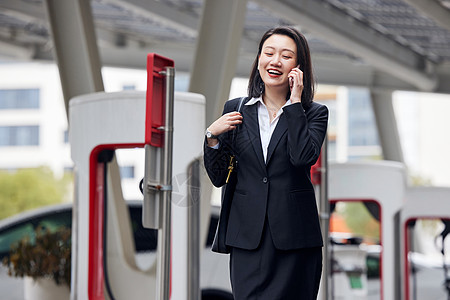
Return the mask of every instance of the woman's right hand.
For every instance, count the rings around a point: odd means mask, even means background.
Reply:
[[[235,129],[237,125],[241,124],[242,122],[242,115],[238,112],[234,111],[234,112],[227,113],[223,115],[211,124],[208,128],[208,129],[213,135],[217,136],[221,134]],[[208,144],[213,147],[216,143],[217,145],[217,139],[209,139],[208,137]]]

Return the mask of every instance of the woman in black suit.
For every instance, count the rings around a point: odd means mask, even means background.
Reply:
[[[234,166],[235,188],[229,210],[221,212],[221,219],[226,221],[225,244],[227,248],[225,253],[230,252],[230,273],[233,295],[236,300],[247,299],[287,300],[292,299],[316,299],[319,287],[322,265],[322,239],[313,186],[310,180],[310,168],[318,159],[326,133],[329,112],[325,106],[313,102],[314,84],[309,48],[305,37],[293,27],[279,27],[267,31],[262,37],[249,81],[248,94],[238,113],[240,99],[234,99],[226,102],[223,115],[208,127],[204,150],[205,167],[213,184],[218,187],[223,186],[227,179],[230,156],[234,155],[238,165]]]

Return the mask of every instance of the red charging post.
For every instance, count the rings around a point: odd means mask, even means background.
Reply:
[[[311,168],[311,180],[312,184],[317,185],[321,184],[322,180],[322,169],[321,171],[322,165],[322,154],[321,152],[317,161]]]
[[[163,147],[164,143],[164,131],[159,128],[165,125],[165,101],[166,93],[164,81],[165,81],[165,76],[161,72],[165,71],[167,67],[174,67],[174,61],[170,59],[154,53],[149,53],[147,56],[147,81],[146,104],[145,143],[155,147]]]

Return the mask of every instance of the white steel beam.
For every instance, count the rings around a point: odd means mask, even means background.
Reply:
[[[372,89],[371,92],[371,100],[378,130],[380,142],[384,159],[389,160],[396,161],[404,163],[404,159],[399,136],[397,124],[392,101],[392,91],[388,90]]]
[[[228,100],[231,83],[235,73],[239,55],[239,47],[244,26],[247,0],[232,0],[226,1],[204,0],[201,24],[197,41],[194,64],[191,73],[191,77],[189,91],[203,94],[206,98],[206,122],[208,125],[219,116],[222,111],[223,103]]]
[[[438,3],[438,1],[422,0],[406,0],[404,1],[410,4],[417,9],[418,12],[423,14],[435,21],[437,24],[450,31],[450,11]]]
[[[360,63],[344,57],[332,57],[313,54],[313,61],[317,82],[321,84],[328,84],[350,86],[361,86],[365,87],[398,90],[406,90],[417,91],[417,87],[398,78],[392,75],[379,70],[370,65]],[[114,44],[112,34],[109,38],[101,33],[105,30],[96,30],[101,37],[98,45],[101,56],[102,64],[106,66],[145,69],[146,65],[145,58],[149,52],[154,52],[173,59],[176,63],[176,68],[177,72],[185,72],[189,73],[193,67],[193,59],[195,50],[192,44],[178,43],[156,42],[144,47],[128,43],[123,47],[119,47]],[[250,69],[254,58],[255,53],[240,53],[234,76],[248,78]],[[439,86],[434,92],[450,94],[450,86],[445,83],[450,82],[450,65],[444,65],[437,68],[437,73],[439,77]],[[38,47],[32,59],[43,60],[52,60],[53,58],[46,48]],[[105,37],[108,41],[104,42]]]
[[[360,63],[348,58],[318,55],[313,54],[312,56],[315,74],[317,79],[317,82],[321,84],[328,84],[350,86],[360,86],[372,88],[377,88],[397,90],[416,90],[418,88],[392,75],[379,70],[370,65]]]
[[[68,104],[70,99],[78,95],[100,91],[104,90],[101,72],[101,67],[95,34],[90,2],[89,0],[46,0],[45,3],[53,39],[54,49],[58,65],[66,109],[66,113],[68,113]]]
[[[54,51],[56,55],[67,116],[68,116],[69,99],[84,94],[102,91],[104,90],[101,72],[101,67],[95,34],[91,9],[90,0],[45,0],[45,6],[48,17],[54,45]],[[78,242],[80,239],[78,226],[74,225],[73,234],[72,251],[73,255],[72,268],[71,299],[82,299],[86,298],[87,294],[81,295],[76,294],[79,290],[84,291],[88,290],[86,279],[83,271],[78,272],[77,265]],[[80,224],[80,219],[74,218],[74,224]]]
[[[363,59],[374,67],[401,79],[424,91],[433,91],[438,84],[434,74],[427,71],[434,66],[428,61],[410,49],[388,38],[379,32],[369,27],[360,21],[351,17],[334,7],[315,0],[254,0],[258,3],[276,15],[304,28],[336,47]]]
[[[416,87],[397,78],[391,75],[378,70],[371,66],[355,62],[347,58],[339,57],[332,57],[313,55],[313,61],[316,79],[318,83],[349,86],[362,86],[366,87],[399,90],[417,90]],[[195,50],[193,46],[189,44],[166,43],[160,42],[146,47],[142,47],[128,44],[124,47],[118,47],[110,42],[106,43],[99,43],[99,48],[103,65],[108,66],[142,69],[146,69],[145,58],[149,52],[154,52],[175,60],[177,72],[190,72],[193,67],[193,59]],[[240,52],[234,76],[248,78],[250,70],[255,54],[241,53]],[[444,83],[437,90],[442,93],[450,93],[450,89],[444,82],[450,82],[449,75],[439,80]],[[51,60],[50,53],[38,50],[34,59]]]

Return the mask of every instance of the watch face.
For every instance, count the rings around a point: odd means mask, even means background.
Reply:
[[[209,138],[217,138],[217,136],[213,135],[211,131],[210,133],[209,129],[207,132],[206,130],[206,137]]]

